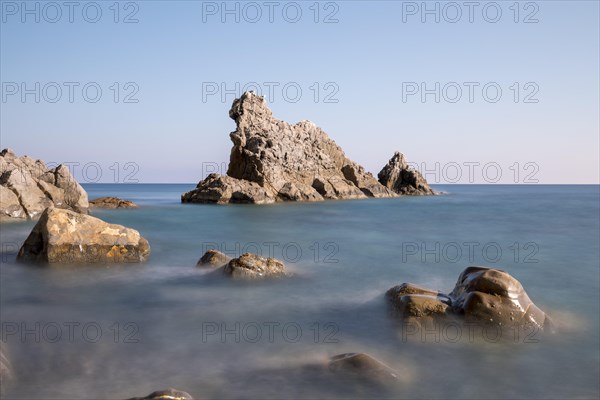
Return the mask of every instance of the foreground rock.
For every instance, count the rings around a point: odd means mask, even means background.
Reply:
[[[207,251],[204,254],[197,263],[196,266],[201,267],[210,267],[214,268],[223,267],[230,262],[232,258],[217,250],[212,249]]]
[[[193,400],[192,396],[186,392],[181,391],[174,389],[168,389],[166,390],[156,391],[145,397],[139,397],[128,399],[131,400]]]
[[[537,332],[553,327],[550,318],[533,303],[518,280],[503,270],[472,266],[465,269],[460,275],[453,291],[448,295],[406,283],[392,288],[386,292],[386,296],[391,303],[395,312],[406,322],[413,323],[417,326],[430,326],[457,321],[483,327],[491,326],[513,332],[517,329],[530,329]]]
[[[410,168],[403,154],[397,151],[385,167],[379,172],[378,177],[381,184],[397,193],[404,195],[432,195],[436,194],[429,186],[425,179],[417,170]]]
[[[224,274],[233,278],[251,280],[269,278],[281,278],[289,275],[285,271],[285,266],[283,262],[273,258],[268,258],[249,253],[245,253],[238,258],[233,259],[227,263],[224,268]]]
[[[78,212],[87,213],[89,205],[87,193],[75,180],[66,166],[60,165],[53,169],[48,169],[42,160],[35,160],[27,156],[17,157],[11,149],[5,149],[0,154],[0,221],[19,219],[36,219],[49,205]]]
[[[354,378],[359,378],[373,381],[390,382],[399,380],[399,374],[393,369],[379,361],[369,355],[362,353],[345,353],[331,357],[329,363],[329,370],[333,372],[347,374]]]
[[[138,231],[115,224],[110,224],[94,217],[66,210],[50,207],[42,215],[18,253],[17,259],[24,262],[69,264],[74,263],[122,263],[143,262],[149,257],[150,247],[146,239],[141,236]]]
[[[292,125],[274,118],[263,97],[258,96],[251,92],[247,92],[235,100],[229,113],[230,117],[235,120],[237,129],[229,135],[233,143],[227,175],[212,174],[198,184],[195,190],[182,194],[182,202],[199,203],[245,203],[262,204],[280,201],[318,201],[326,199],[356,199],[372,197],[393,197],[399,194],[434,194],[420,175],[417,183],[411,188],[411,173],[404,173],[403,168],[408,168],[406,164],[398,163],[393,165],[385,184],[380,183],[372,174],[346,156],[341,148],[323,131],[309,120]]]
[[[12,379],[13,378],[11,365],[8,359],[5,355],[1,347],[0,348],[0,385]]]
[[[102,197],[90,201],[89,203],[91,207],[102,208],[107,208],[111,209],[118,208],[137,208],[138,206],[134,202],[114,197]]]

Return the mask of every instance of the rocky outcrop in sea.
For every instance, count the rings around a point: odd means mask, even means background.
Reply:
[[[53,169],[49,169],[43,161],[26,156],[18,157],[11,149],[4,149],[0,154],[0,221],[6,221],[24,219],[37,219],[45,209],[50,206],[71,210],[82,213],[88,213],[88,196],[84,189],[79,185],[65,165],[60,165]]]
[[[322,130],[313,123],[305,120],[293,125],[274,118],[263,97],[247,92],[233,102],[229,115],[236,123],[236,130],[229,135],[233,143],[227,175],[212,174],[198,184],[195,190],[182,194],[181,200],[185,203],[247,203],[262,204],[283,201],[318,201],[328,199],[357,199],[373,197],[394,197],[400,195],[434,194],[418,171],[410,169],[403,158],[396,161],[394,157],[380,174],[379,181],[361,166],[348,158],[340,147]]]
[[[136,230],[119,225],[108,223],[91,216],[53,207],[45,210],[18,253],[17,260],[24,262],[55,264],[135,263],[146,261],[150,254],[150,247],[147,240]]]
[[[114,197],[102,197],[89,201],[90,207],[99,208],[105,208],[109,209],[120,208],[137,208],[138,205],[131,201],[118,198]]]

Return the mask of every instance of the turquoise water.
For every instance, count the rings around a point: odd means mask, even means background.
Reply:
[[[173,386],[200,398],[346,398],[351,397],[432,398],[598,398],[600,367],[599,305],[600,301],[600,186],[529,186],[459,185],[435,187],[448,192],[445,196],[254,206],[180,205],[178,196],[195,185],[136,185],[85,185],[91,199],[108,194],[135,201],[141,208],[129,210],[95,210],[93,214],[107,221],[133,227],[149,240],[153,251],[149,263],[142,265],[71,268],[37,268],[15,264],[15,251],[29,233],[33,222],[2,225],[1,303],[3,346],[9,353],[17,379],[5,388],[5,398],[126,398]],[[511,340],[452,341],[440,332],[404,338],[388,314],[383,297],[386,290],[405,281],[450,292],[463,268],[471,264],[502,268],[520,280],[534,302],[553,317],[558,326],[558,333]],[[284,261],[295,276],[284,281],[244,283],[231,281],[194,267],[203,252],[212,246],[232,255],[246,251],[274,256]],[[345,352],[367,352],[400,372],[401,381],[385,388],[355,385],[351,382],[330,380],[306,366],[324,363],[330,356]]]

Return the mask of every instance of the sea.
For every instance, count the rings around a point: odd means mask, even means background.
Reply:
[[[93,216],[138,230],[151,244],[151,258],[144,264],[40,267],[18,264],[15,255],[34,225],[33,221],[1,225],[0,305],[3,349],[12,363],[13,378],[2,385],[3,399],[126,399],[173,387],[200,399],[337,398],[476,399],[534,399],[596,398],[600,397],[600,185],[436,185],[434,189],[447,193],[439,196],[256,205],[218,205],[180,204],[180,194],[193,188],[195,184],[85,184],[89,197],[113,196],[137,202],[139,209],[92,210]],[[517,332],[509,337],[501,332],[478,332],[475,336],[455,325],[452,329],[405,329],[390,312],[384,294],[391,287],[407,282],[444,292],[451,292],[461,271],[472,264],[503,269],[519,280],[534,303],[553,319],[554,332]],[[217,249],[233,257],[248,252],[283,260],[292,276],[284,279],[246,282],[232,280],[213,270],[195,266],[207,249]],[[369,354],[398,373],[392,382],[334,373],[327,367],[330,356],[352,352]]]

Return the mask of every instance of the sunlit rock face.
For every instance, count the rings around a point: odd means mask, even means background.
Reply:
[[[150,247],[147,240],[136,230],[119,225],[107,223],[97,218],[67,210],[51,207],[46,209],[21,248],[17,256],[18,261],[34,263],[64,264],[129,263],[143,262],[150,256]]]
[[[212,174],[198,184],[195,190],[182,194],[182,202],[199,203],[243,203],[264,204],[282,201],[319,201],[329,199],[360,199],[372,197],[393,197],[403,194],[434,194],[417,171],[409,170],[407,164],[396,163],[385,170],[387,178],[383,184],[361,166],[347,157],[343,151],[325,132],[310,121],[302,121],[294,125],[274,118],[264,98],[251,92],[247,92],[233,102],[229,115],[236,123],[236,130],[229,135],[233,143],[227,175]]]
[[[282,278],[288,276],[285,265],[282,261],[269,257],[264,257],[249,253],[245,253],[240,256],[229,261],[225,266],[223,271],[226,276],[236,279],[247,280],[252,280],[278,278]]]
[[[53,206],[83,213],[88,213],[88,195],[71,174],[67,166],[61,165],[53,169],[48,169],[44,162],[40,160],[35,160],[27,156],[18,157],[11,149],[5,149],[0,154],[0,221],[6,221],[22,219],[37,219],[47,207]]]
[[[553,325],[549,317],[531,301],[520,282],[503,270],[473,266],[467,268],[461,273],[453,290],[448,294],[406,283],[387,290],[386,296],[392,307],[394,314],[407,324],[428,329],[435,327],[443,329],[444,324],[462,323],[480,327],[493,327],[505,332],[506,337],[515,337],[506,334],[520,330],[529,329],[535,331],[552,330]]]

